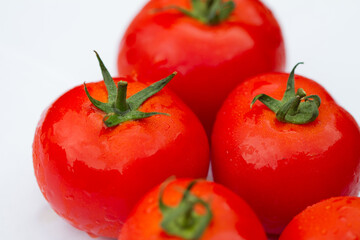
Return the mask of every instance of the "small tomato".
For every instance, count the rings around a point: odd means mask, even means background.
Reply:
[[[281,235],[279,240],[305,240],[309,239],[324,240],[347,240],[360,239],[360,198],[356,197],[335,197],[320,202],[308,207],[294,218],[285,229]]]
[[[222,186],[213,182],[183,179],[178,179],[168,184],[168,186],[158,186],[143,197],[127,220],[120,234],[118,240],[137,240],[141,239],[152,240],[182,240],[187,239],[191,240],[195,239],[202,240],[265,240],[266,236],[263,227],[253,211],[241,198],[229,190]]]

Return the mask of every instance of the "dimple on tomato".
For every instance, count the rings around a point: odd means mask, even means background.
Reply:
[[[254,77],[239,85],[229,96],[218,113],[212,136],[212,168],[215,181],[223,184],[244,198],[255,211],[264,225],[267,232],[275,234],[279,234],[290,220],[307,206],[327,198],[344,195],[357,195],[360,186],[359,182],[360,174],[360,131],[358,125],[351,115],[338,105],[325,89],[315,82],[302,76],[294,76],[295,67],[290,75],[282,73],[269,73]],[[295,84],[298,89],[295,93]]]
[[[265,240],[266,236],[263,227],[255,214],[249,206],[238,196],[229,190],[222,186],[213,182],[199,180],[183,179],[177,179],[164,186],[158,186],[145,195],[132,212],[126,222],[119,236],[118,240],[136,240],[141,239],[152,240],[190,240],[194,239],[201,240]]]
[[[305,240],[309,239],[324,240],[339,240],[337,239],[345,240],[360,239],[360,197],[335,197],[320,202],[308,207],[294,218],[285,229],[278,240]]]
[[[51,104],[42,116],[36,130],[33,146],[33,162],[38,183],[43,194],[54,210],[74,226],[95,236],[117,237],[120,229],[133,206],[146,192],[172,175],[180,177],[206,177],[209,164],[209,152],[207,136],[198,119],[182,101],[169,91],[157,92],[168,83],[174,74],[148,87],[130,78],[118,78],[114,82],[99,58],[105,82],[87,83],[84,91],[83,86],[78,86],[68,91]]]
[[[178,80],[171,82],[169,86],[197,115],[203,124],[206,131],[210,133],[217,112],[225,98],[234,87],[248,77],[261,73],[275,71],[282,71],[285,65],[285,52],[284,43],[279,25],[270,10],[258,0],[235,0],[231,1],[215,0],[152,0],[142,9],[129,26],[121,42],[118,60],[119,74],[137,75],[139,81],[156,81],[162,77],[171,74],[175,68],[178,72]]]

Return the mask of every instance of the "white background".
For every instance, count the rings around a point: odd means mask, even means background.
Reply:
[[[119,42],[126,27],[132,18],[146,1],[142,0],[105,0],[101,1],[79,0],[14,0],[8,1],[0,0],[0,102],[1,106],[0,131],[0,233],[1,239],[74,240],[92,239],[85,234],[71,227],[53,212],[39,191],[33,172],[31,150],[33,134],[41,113],[54,99],[75,85],[102,79],[95,56],[91,50],[97,49],[112,75],[117,75],[116,61]],[[298,67],[297,73],[307,76],[323,84],[339,103],[343,106],[360,122],[359,88],[360,84],[359,68],[360,44],[360,0],[305,0],[301,1],[281,0],[266,0],[265,2],[273,11],[281,24],[286,42],[287,52],[287,72],[297,61],[304,61],[305,65]]]

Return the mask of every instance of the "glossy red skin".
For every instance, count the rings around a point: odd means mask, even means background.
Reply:
[[[280,240],[306,240],[310,239],[323,240],[349,240],[360,239],[360,198],[356,197],[336,197],[334,198],[328,199],[313,205],[307,208],[293,219],[285,229],[280,238]]]
[[[118,60],[119,73],[132,74],[137,75],[140,81],[156,81],[162,76],[171,74],[175,70],[179,72],[177,78],[168,85],[197,115],[209,134],[217,112],[226,96],[231,92],[238,83],[251,76],[261,73],[275,71],[283,71],[285,64],[285,53],[284,44],[280,28],[272,13],[258,0],[234,0],[236,8],[228,20],[214,26],[206,25],[175,10],[153,11],[163,7],[174,5],[189,9],[191,0],[151,0],[139,13],[129,26],[121,42]]]
[[[222,186],[213,182],[199,181],[190,192],[210,203],[213,217],[207,228],[199,240],[241,240],[245,239],[250,240],[266,240],[266,236],[263,228],[259,220],[247,203],[234,193]],[[137,240],[141,239],[152,240],[184,240],[181,238],[167,235],[160,227],[160,223],[162,220],[162,215],[158,206],[158,201],[160,186],[158,186],[143,197],[134,209],[125,223],[118,240]],[[165,203],[170,206],[176,206],[179,202],[182,196],[178,189],[185,189],[191,180],[179,179],[170,183],[165,190],[163,199]]]
[[[360,134],[359,127],[351,115],[338,105],[326,91],[320,85],[309,79],[299,76],[295,76],[295,87],[304,89],[308,94],[317,94],[322,99],[318,118],[313,122],[303,125],[298,125],[280,122],[276,119],[275,114],[259,101],[250,110],[250,103],[256,95],[264,93],[277,99],[281,99],[286,87],[286,83],[289,75],[280,73],[269,73],[252,78],[237,87],[229,96],[218,113],[212,136],[212,168],[215,181],[225,185],[245,199],[255,211],[263,223],[267,232],[274,234],[279,234],[290,220],[307,206],[327,198],[344,195],[356,195],[359,189],[360,165]]]
[[[127,122],[112,128],[107,128],[102,121],[105,113],[93,107],[85,94],[83,86],[78,86],[64,94],[51,105],[42,116],[37,128],[33,145],[33,161],[37,180],[42,192],[55,211],[79,229],[87,232],[93,236],[104,236],[116,238],[122,225],[135,203],[149,190],[172,175],[180,177],[206,177],[209,164],[209,151],[207,137],[199,121],[186,105],[172,93],[165,89],[148,100],[140,107],[140,111],[148,112],[153,111],[168,113],[172,116],[157,115],[141,120]],[[87,84],[91,96],[103,102],[107,102],[107,93],[103,82]],[[147,85],[126,79],[129,83],[128,92],[128,97],[142,89]]]

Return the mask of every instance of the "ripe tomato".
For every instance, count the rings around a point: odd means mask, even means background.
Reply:
[[[134,209],[125,223],[118,240],[136,240],[140,239],[155,240],[179,240],[183,239],[220,240],[240,240],[244,239],[251,240],[258,240],[267,239],[264,230],[255,214],[247,204],[242,199],[232,192],[224,187],[213,182],[199,181],[192,181],[188,179],[179,179],[170,183],[166,188],[159,186],[154,189],[144,196]]]
[[[297,86],[312,94],[319,96],[304,97],[302,89],[295,94],[293,72],[289,78],[288,87],[284,85],[289,74],[277,73],[269,73],[252,78],[237,87],[227,98],[217,116],[212,137],[212,147],[213,173],[215,181],[225,185],[245,199],[256,212],[268,232],[278,234],[294,216],[306,207],[321,200],[334,196],[345,195],[356,195],[359,189],[360,165],[360,134],[359,127],[351,115],[338,105],[322,86],[311,80],[301,76],[295,76]],[[280,99],[287,88],[286,104],[260,94],[260,100],[271,106],[274,110],[281,109],[276,115],[264,104],[256,103],[251,110],[250,105],[253,98],[259,94],[265,93],[276,99]],[[282,111],[293,104],[292,100],[301,101],[300,106],[295,105],[284,115]],[[289,123],[285,121],[295,122],[302,119],[302,124]],[[319,102],[321,98],[321,105],[318,110]]]
[[[149,81],[153,82],[171,73],[175,70],[179,72],[177,79],[168,85],[197,115],[200,119],[209,134],[217,112],[225,98],[234,87],[245,79],[256,74],[274,71],[282,71],[285,64],[285,55],[284,44],[280,27],[271,12],[259,1],[250,0],[218,1],[209,0],[203,1],[191,0],[151,0],[139,13],[129,26],[121,42],[118,60],[119,73],[138,76],[139,81]],[[208,13],[213,9],[214,13]]]
[[[131,110],[120,114],[118,120],[131,114],[135,115],[148,114],[153,111],[169,114],[168,116],[156,115],[139,120],[130,120],[113,127],[106,127],[102,120],[104,116],[106,124],[111,125],[117,115],[113,113],[106,114],[91,104],[82,86],[78,86],[68,91],[54,102],[43,114],[36,130],[33,146],[33,161],[37,180],[43,194],[54,210],[74,226],[95,236],[117,237],[123,222],[134,205],[146,192],[172,175],[180,177],[206,177],[209,163],[209,153],[207,137],[198,119],[182,101],[169,91],[164,91],[150,98],[139,108],[142,112]],[[107,94],[106,89],[116,92],[116,86],[103,66],[104,77],[107,82],[106,88],[103,82],[90,83],[86,85],[89,93],[93,98],[104,102],[115,95]],[[132,108],[134,100],[138,100],[139,92],[147,86],[142,83],[136,82],[129,78],[119,78],[115,82],[127,80],[128,84],[128,99],[125,103]],[[121,93],[116,99],[127,96]],[[146,89],[153,90],[153,86]]]
[[[304,240],[308,239],[325,240],[335,240],[339,239],[346,240],[360,239],[360,198],[356,197],[335,197],[315,204],[307,208],[292,220],[281,235],[279,240]]]

